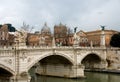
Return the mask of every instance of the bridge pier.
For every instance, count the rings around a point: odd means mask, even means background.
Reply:
[[[40,65],[40,66],[36,68],[36,73],[40,75],[52,76],[59,77],[72,78],[84,78],[84,66],[80,65],[74,66],[76,65],[72,66],[59,64],[60,65]]]
[[[75,65],[73,66],[72,67],[72,73],[70,75],[71,77],[69,78],[84,78],[85,77],[84,74],[84,66],[82,65]]]
[[[102,64],[98,67],[101,69],[104,68],[102,69],[107,69],[108,65],[107,61],[106,60],[102,60],[101,63]]]
[[[27,72],[26,74],[20,75],[15,75],[10,78],[10,82],[30,82],[31,78],[29,74]]]

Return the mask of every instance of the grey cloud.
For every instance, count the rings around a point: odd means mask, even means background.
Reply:
[[[97,29],[100,24],[106,25],[112,29],[119,30],[120,30],[118,27],[119,27],[120,23],[120,15],[119,17],[120,11],[120,1],[118,0],[3,0],[1,1],[2,5],[0,5],[0,13],[2,14],[0,18],[0,23],[8,22],[13,23],[16,27],[20,27],[21,26],[23,21],[31,25],[39,25],[35,28],[39,29],[43,26],[44,22],[48,22],[48,24],[51,28],[52,27],[56,24],[58,24],[61,22],[72,28],[72,27],[76,26],[81,27],[78,29],[88,30],[95,29],[93,30]]]

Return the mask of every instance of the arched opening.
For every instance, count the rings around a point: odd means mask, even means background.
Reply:
[[[61,64],[68,65],[72,65],[72,63],[66,58],[62,56],[56,55],[50,55],[52,56],[48,56],[44,58],[41,60],[40,59],[40,64],[43,65],[49,64],[56,65]]]
[[[94,69],[99,68],[101,61],[100,57],[95,54],[90,54],[88,55],[83,59],[81,63],[85,66],[85,69]]]
[[[12,78],[13,74],[6,70],[0,67],[0,81],[3,82],[9,82],[10,78],[11,76]]]
[[[29,71],[32,78],[33,82],[36,81],[36,76],[37,78],[36,74],[39,75],[55,76],[62,77],[67,77],[70,71],[72,66],[73,66],[73,64],[70,60],[63,56],[57,55],[58,54],[54,55],[50,55],[46,57],[43,58],[32,67]]]

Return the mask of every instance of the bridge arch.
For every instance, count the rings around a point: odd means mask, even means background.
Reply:
[[[43,59],[50,56],[60,56],[64,58],[69,61],[73,66],[74,64],[74,63],[73,59],[68,56],[67,54],[55,52],[56,53],[46,53],[41,55],[43,56],[41,56],[32,63],[31,62],[31,66],[30,64],[27,69],[29,69],[27,71],[37,63]]]
[[[12,76],[16,74],[15,73],[13,70],[6,66],[2,64],[0,64],[0,69],[4,70]]]
[[[93,52],[86,52],[88,53],[81,54],[81,58],[79,59],[81,59],[80,63],[81,63],[83,59],[89,55],[94,54],[96,56],[97,56],[102,60],[104,60],[100,54],[101,53]]]
[[[100,68],[99,66],[102,66],[100,65],[103,59],[102,60],[101,56],[96,53],[89,53],[85,55],[84,54],[84,58],[83,56],[81,60],[81,65],[82,63],[85,67],[87,69]]]

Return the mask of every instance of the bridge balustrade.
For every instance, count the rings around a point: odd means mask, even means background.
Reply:
[[[116,47],[87,47],[75,46],[77,47],[73,46],[58,46],[60,47],[56,46],[55,47],[49,46],[34,46],[33,48],[33,46],[19,47],[14,47],[10,46],[12,47],[8,46],[10,47],[0,47],[0,50],[8,50],[21,49],[54,49],[52,48],[57,49],[108,49],[115,50],[119,50],[120,48]]]

